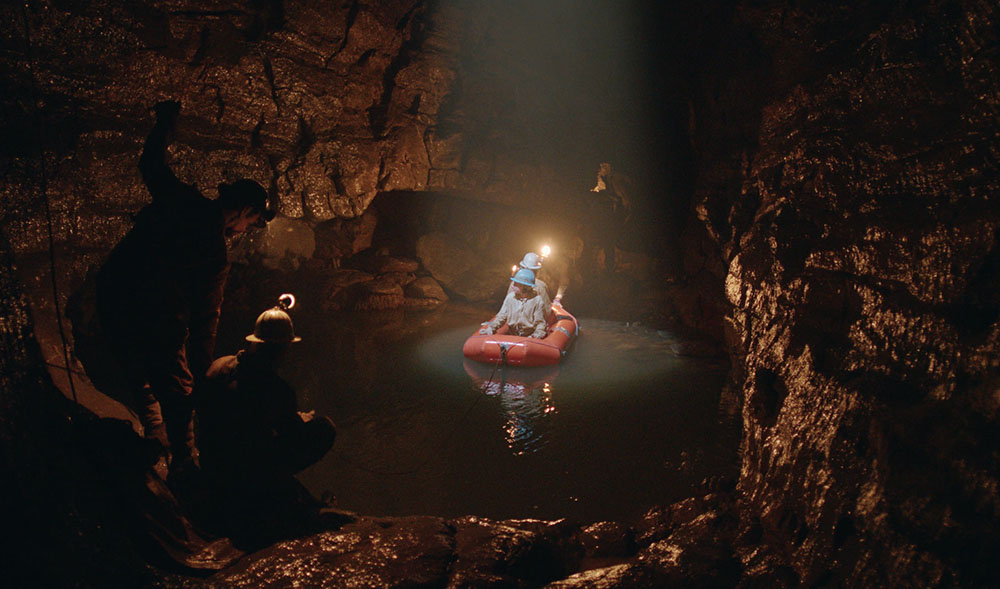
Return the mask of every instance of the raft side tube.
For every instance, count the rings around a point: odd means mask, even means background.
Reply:
[[[539,339],[510,335],[505,325],[496,334],[486,335],[479,334],[478,330],[468,338],[463,346],[464,357],[480,362],[493,363],[504,360],[506,365],[531,367],[556,364],[560,362],[568,347],[580,332],[577,320],[562,307],[560,303],[554,302],[552,306],[554,321],[549,324],[546,337]]]

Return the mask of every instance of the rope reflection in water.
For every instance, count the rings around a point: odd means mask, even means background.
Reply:
[[[549,436],[543,420],[546,416],[558,412],[553,402],[551,383],[559,373],[558,366],[531,368],[502,367],[498,369],[465,360],[464,367],[479,391],[486,395],[498,397],[505,414],[504,437],[508,447],[514,455],[525,455],[540,451],[547,445]]]

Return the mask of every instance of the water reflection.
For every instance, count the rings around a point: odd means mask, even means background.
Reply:
[[[378,316],[346,314],[297,320],[305,342],[289,359],[286,376],[299,393],[301,406],[332,416],[338,427],[338,443],[324,461],[299,476],[316,495],[329,490],[346,510],[385,515],[432,514],[456,517],[473,513],[498,518],[533,516],[543,518],[575,517],[583,521],[637,518],[650,506],[689,497],[692,487],[708,476],[735,472],[739,421],[720,409],[720,393],[727,377],[723,365],[676,354],[676,336],[634,324],[583,318],[580,337],[561,363],[555,367],[495,369],[492,365],[466,362],[461,353],[464,341],[482,319],[483,309],[449,305],[437,312]],[[245,334],[243,325],[231,335],[235,346]]]
[[[479,392],[486,395],[498,397],[505,416],[503,431],[507,446],[514,455],[523,455],[541,451],[550,440],[549,429],[543,419],[557,412],[552,396],[552,384],[559,372],[558,366],[523,368],[485,365],[465,360],[464,367]]]

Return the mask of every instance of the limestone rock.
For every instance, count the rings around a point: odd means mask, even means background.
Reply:
[[[421,236],[416,242],[417,255],[421,263],[444,288],[462,298],[471,301],[484,301],[501,295],[507,286],[502,277],[507,276],[508,267],[504,264],[479,255],[462,240],[444,232],[437,232]]]
[[[459,276],[473,267],[478,261],[466,245],[454,239],[448,234],[440,232],[420,236],[416,243],[416,254],[421,263],[431,274],[435,279],[445,285],[451,285]]]
[[[545,585],[546,589],[626,589],[634,587],[652,586],[642,566],[631,564],[622,564],[579,572],[568,577]]]
[[[279,267],[279,263],[286,259],[290,259],[293,268],[297,268],[301,261],[312,257],[315,251],[316,243],[312,226],[304,221],[279,217],[272,220],[263,232],[263,237],[258,237],[259,243],[258,250],[263,256],[262,262],[266,267],[274,269]]]
[[[797,585],[890,586],[981,585],[997,574],[996,561],[985,556],[998,548],[998,471],[987,457],[997,455],[995,395],[1000,318],[997,240],[1000,210],[986,195],[998,189],[996,174],[960,162],[991,160],[998,147],[996,118],[1000,72],[978,49],[997,44],[997,10],[982,4],[958,5],[949,13],[928,6],[900,13],[863,9],[850,15],[852,23],[869,19],[861,43],[839,44],[846,17],[831,4],[814,3],[782,13],[776,4],[738,9],[749,33],[762,42],[764,60],[747,59],[725,75],[738,89],[696,108],[698,158],[714,162],[695,190],[699,213],[727,263],[724,291],[731,306],[726,331],[744,415],[740,487],[747,498],[744,528],[759,543],[747,545],[743,560],[754,578]],[[728,124],[747,111],[760,113],[756,121],[734,127]]]
[[[442,518],[412,517],[387,520],[362,519],[337,531],[325,532],[302,539],[287,541],[257,552],[226,571],[213,577],[211,582],[230,587],[347,586],[374,587],[405,586],[444,586],[448,580],[448,569],[454,546],[454,537]]]
[[[410,125],[393,130],[386,139],[386,143],[389,147],[386,159],[388,163],[379,182],[378,189],[383,190],[421,190],[426,187],[428,172],[430,166],[425,145],[423,141],[422,130]]]
[[[618,522],[605,521],[592,524],[583,528],[580,533],[580,542],[583,547],[588,558],[624,557],[632,555],[635,550],[635,534],[633,530]]]
[[[438,282],[431,277],[425,276],[416,279],[412,282],[406,285],[404,291],[407,297],[419,299],[430,299],[438,301],[447,301],[448,297]]]
[[[370,209],[359,217],[352,219],[335,219],[320,223],[315,226],[316,244],[315,257],[339,261],[344,258],[350,257],[370,247],[377,222],[375,211]]]
[[[387,272],[389,273],[380,274],[380,277],[385,277],[401,287],[405,287],[416,279],[416,274],[405,272]]]
[[[374,280],[375,276],[359,270],[342,268],[330,272],[326,277],[324,289],[325,295],[322,300],[323,308],[329,310],[353,309],[364,296],[363,285]]]
[[[452,566],[451,586],[509,584],[516,580],[534,585],[561,578],[577,567],[581,555],[568,539],[572,532],[564,522],[542,522],[535,520],[510,520],[498,522],[470,516],[450,522],[455,529],[455,547],[456,559]]]
[[[361,283],[355,308],[359,310],[381,310],[397,308],[402,305],[404,296],[403,289],[395,278],[389,275],[382,275],[373,280]]]
[[[365,270],[374,274],[397,273],[415,273],[419,267],[419,263],[415,260],[385,255],[376,255],[368,258],[359,264]]]

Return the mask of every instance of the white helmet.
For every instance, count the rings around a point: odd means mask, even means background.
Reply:
[[[526,268],[534,271],[540,269],[541,265],[538,254],[533,252],[529,252],[524,255],[522,260],[519,264],[522,268]]]

